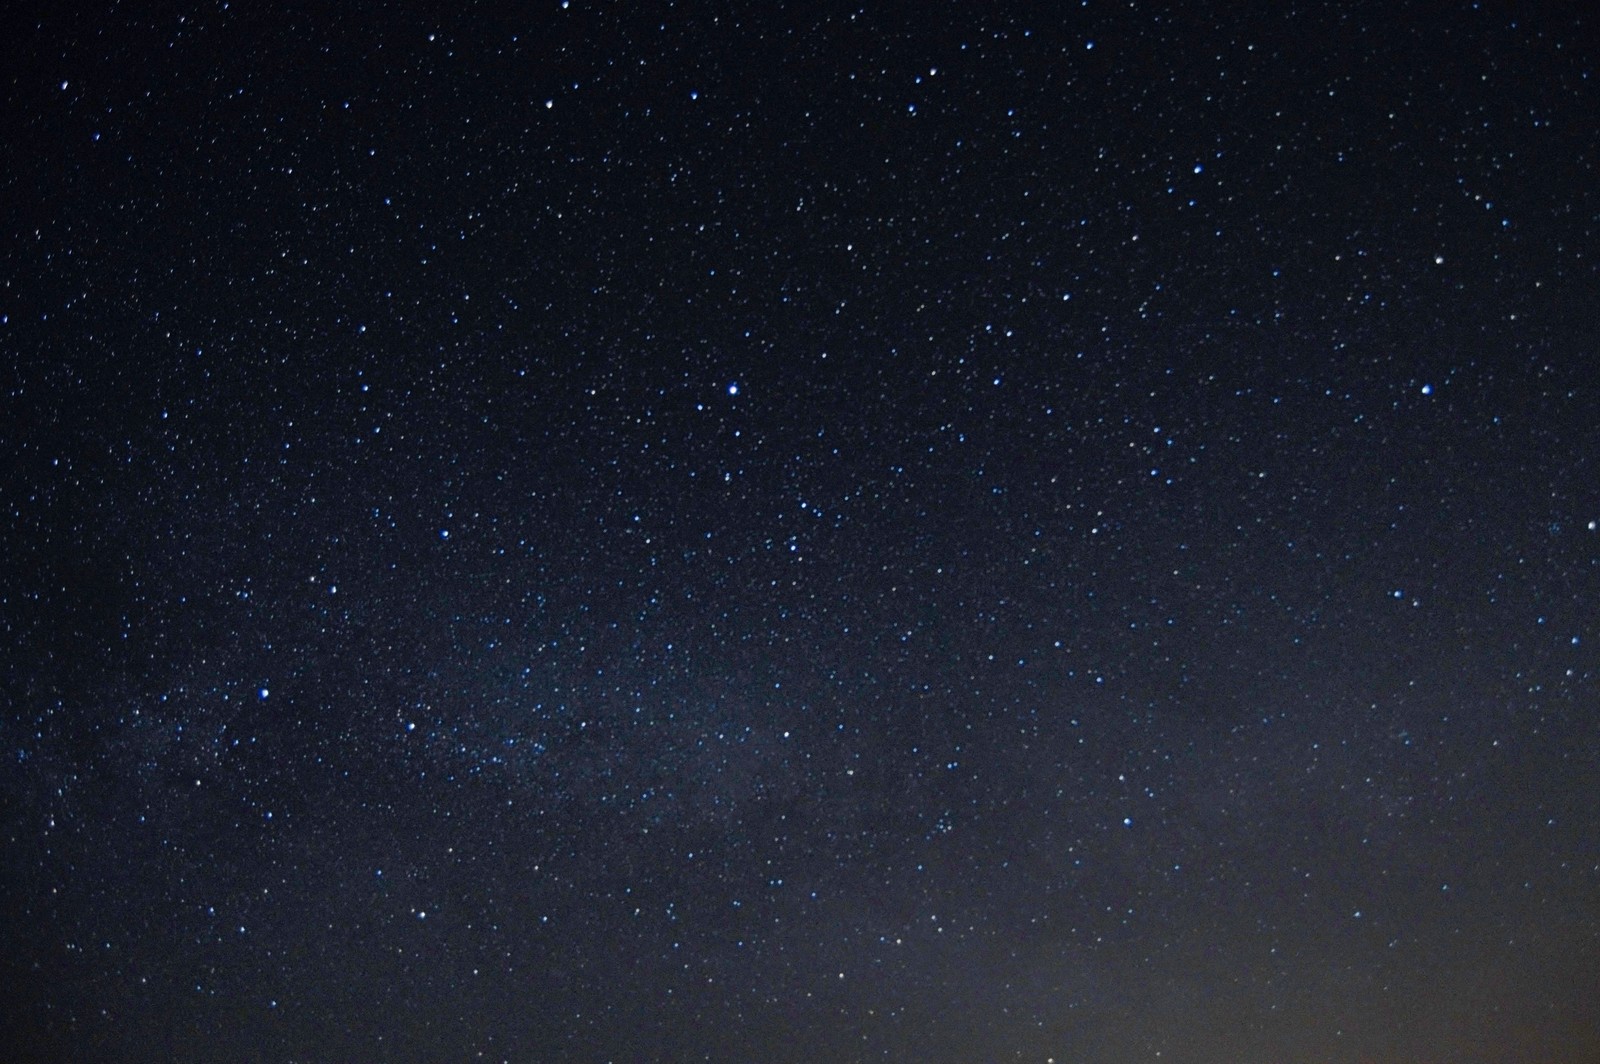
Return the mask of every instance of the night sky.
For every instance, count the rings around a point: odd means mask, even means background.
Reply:
[[[1587,1064],[1600,1058],[1600,39],[1574,7],[1449,3],[886,5],[544,1],[529,5],[83,4],[10,18],[0,60],[0,1056],[9,1061],[583,1061]]]

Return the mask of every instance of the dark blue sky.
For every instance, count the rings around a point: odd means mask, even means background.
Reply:
[[[1594,26],[1571,9],[1518,15],[1470,4],[1075,5],[597,4],[528,6],[121,5],[17,18],[0,55],[0,396],[0,981],[0,1022],[18,1060],[1554,1062],[1600,1059],[1599,396],[1595,382],[1600,135]]]

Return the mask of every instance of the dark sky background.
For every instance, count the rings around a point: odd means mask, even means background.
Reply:
[[[0,457],[0,1026],[12,1061],[915,1061],[1580,1064],[1600,1060],[1600,48],[1582,7],[1446,3],[1062,4],[541,3],[516,5],[85,4],[12,18],[0,46]]]

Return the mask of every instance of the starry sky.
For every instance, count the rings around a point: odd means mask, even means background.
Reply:
[[[54,4],[13,19],[0,48],[0,991],[0,1023],[16,1061],[792,1061],[1580,1064],[1600,1060],[1600,122],[1595,23],[1572,8],[1459,3],[884,4],[543,0],[529,5]]]

